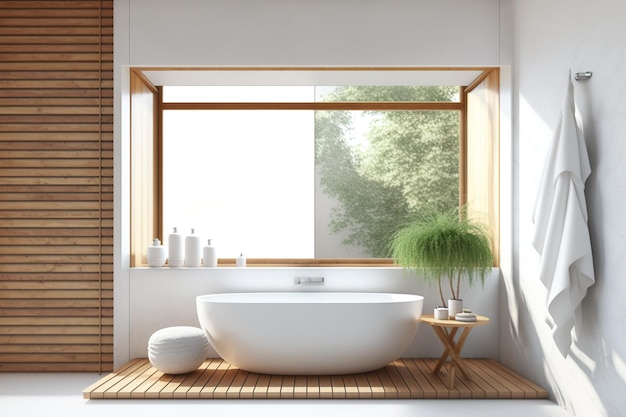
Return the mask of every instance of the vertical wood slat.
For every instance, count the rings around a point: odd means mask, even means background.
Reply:
[[[113,0],[85,0],[81,1],[0,1],[0,371],[108,371],[112,370],[113,200],[113,154]]]

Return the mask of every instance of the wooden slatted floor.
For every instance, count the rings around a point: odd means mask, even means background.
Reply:
[[[431,374],[437,359],[400,359],[377,371],[361,374],[334,376],[278,376],[253,373],[241,370],[220,359],[207,359],[197,371],[183,375],[167,375],[154,369],[147,359],[137,359],[103,378],[84,390],[83,395],[85,399],[369,399],[446,398],[503,398],[526,399],[548,398],[545,390],[493,360],[487,359],[464,359],[471,372],[472,380],[457,376],[454,388],[450,390],[445,386],[446,374],[445,368],[437,375]]]

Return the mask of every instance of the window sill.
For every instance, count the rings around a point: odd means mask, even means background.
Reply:
[[[392,267],[396,266],[392,259],[384,258],[319,258],[321,259],[305,258],[250,258],[246,260],[246,267],[267,267],[271,268],[282,267],[296,268],[301,267],[331,267],[335,268],[346,267]],[[236,267],[236,258],[225,258],[218,261],[218,267],[232,268]],[[136,266],[139,267],[149,267],[148,263]],[[170,267],[167,264],[163,267]]]

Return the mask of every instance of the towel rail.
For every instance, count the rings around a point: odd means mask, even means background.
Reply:
[[[575,80],[578,81],[583,80],[587,80],[591,78],[592,77],[592,73],[591,71],[587,71],[585,72],[581,72],[575,73]]]

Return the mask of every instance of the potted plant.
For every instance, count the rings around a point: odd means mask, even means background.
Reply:
[[[461,210],[457,209],[428,215],[421,217],[394,233],[390,243],[390,251],[396,263],[406,269],[412,269],[422,276],[429,282],[437,282],[442,304],[448,306],[450,318],[454,318],[457,312],[462,311],[462,300],[460,296],[461,280],[466,278],[471,286],[478,280],[482,285],[487,274],[493,266],[493,259],[490,238],[484,226],[479,222],[468,217],[465,206]],[[449,285],[451,302],[446,303],[441,281],[447,281]],[[451,306],[459,300],[460,307]]]

